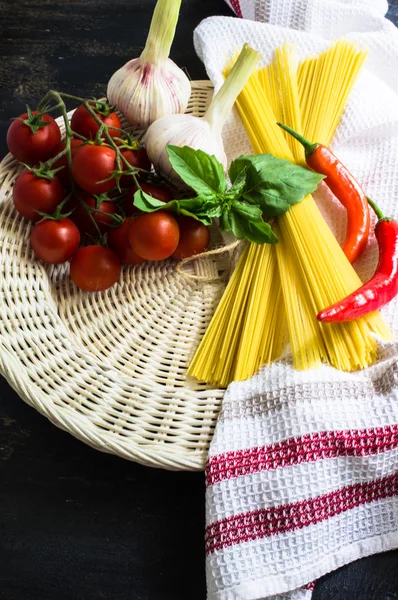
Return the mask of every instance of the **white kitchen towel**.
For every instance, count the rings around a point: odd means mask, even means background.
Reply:
[[[326,573],[361,557],[398,547],[398,344],[392,343],[381,348],[379,361],[374,367],[348,375],[327,366],[307,372],[296,372],[288,358],[263,369],[249,381],[231,384],[226,393],[209,454],[207,468],[206,521],[207,582],[209,599],[230,600],[280,599],[303,600],[311,597],[314,580]],[[383,0],[231,0],[229,4],[245,19],[214,17],[203,21],[195,31],[195,47],[217,89],[223,81],[222,70],[227,60],[247,41],[262,53],[264,65],[271,61],[275,49],[287,40],[296,42],[299,59],[321,51],[342,35],[370,49],[366,67],[354,89],[333,143],[334,150],[388,215],[398,219],[398,32],[384,17],[388,5]],[[224,133],[229,159],[252,150],[236,110],[227,124]],[[344,215],[322,191],[316,199],[339,240],[344,238]],[[377,261],[377,247],[373,239],[358,267],[361,277],[369,277]],[[398,302],[394,300],[382,313],[398,338]]]

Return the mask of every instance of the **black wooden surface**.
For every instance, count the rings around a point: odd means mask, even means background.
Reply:
[[[4,380],[0,378],[0,597],[11,600],[205,600],[203,531],[204,527],[204,479],[201,474],[173,473],[146,468],[94,451],[58,429],[22,402]],[[0,0],[0,155],[6,153],[5,134],[10,118],[22,112],[26,101],[34,105],[49,87],[83,95],[101,95],[111,74],[129,58],[138,55],[146,36],[154,0],[69,0]],[[357,562],[323,578],[316,587],[312,600],[392,600],[398,597],[398,561],[396,551]],[[173,60],[186,68],[193,79],[204,78],[205,72],[193,49],[191,32],[201,19],[214,14],[232,14],[222,0],[184,0],[181,19],[172,53]],[[398,0],[390,2],[389,18],[398,22]]]

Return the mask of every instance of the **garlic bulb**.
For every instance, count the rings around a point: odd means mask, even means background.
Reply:
[[[214,155],[223,165],[226,170],[227,166],[227,158],[225,153],[221,134],[221,130],[217,128],[213,130],[211,124],[205,117],[199,118],[186,114],[165,117],[155,122],[148,130],[144,141],[148,156],[158,173],[167,179],[174,183],[181,183],[180,178],[173,169],[169,160],[166,148],[167,145],[181,146],[189,146],[194,149],[200,149],[210,155]]]
[[[216,157],[226,169],[227,161],[222,139],[222,129],[238,96],[260,60],[260,55],[246,44],[240,54],[223,85],[213,99],[204,117],[177,114],[159,119],[150,126],[145,137],[145,146],[150,160],[158,173],[176,184],[181,183],[181,179],[173,169],[167,154],[167,145],[184,146],[189,146],[195,149],[200,149],[207,153]]]
[[[130,124],[142,128],[146,128],[156,120],[167,115],[182,113],[186,110],[191,92],[191,86],[189,80],[185,74],[172,60],[168,58],[178,19],[179,11],[182,0],[158,0],[154,11],[149,33],[145,47],[140,57],[130,60],[112,76],[108,84],[107,95],[110,103],[115,105],[124,115]]]

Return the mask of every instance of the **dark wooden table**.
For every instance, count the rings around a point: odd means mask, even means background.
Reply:
[[[0,378],[0,598],[11,600],[205,600],[204,554],[204,478],[202,474],[174,473],[146,468],[94,451],[60,430],[22,402],[4,380]],[[0,156],[6,153],[5,135],[10,118],[22,112],[26,102],[34,105],[49,88],[61,89],[82,96],[101,95],[111,74],[128,59],[138,55],[146,37],[154,0],[75,0],[68,2],[57,0],[0,0],[0,56]],[[327,576],[317,584],[313,600],[392,600],[398,597],[398,553],[391,552],[359,561]],[[215,14],[231,14],[223,0],[184,0],[181,19],[172,53],[173,60],[186,68],[193,79],[205,78],[205,71],[193,50],[192,31],[202,18]],[[398,0],[392,0],[389,16],[398,23]]]

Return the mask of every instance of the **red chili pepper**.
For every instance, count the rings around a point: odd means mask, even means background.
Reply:
[[[379,219],[375,228],[375,233],[379,248],[379,261],[375,273],[371,279],[357,290],[339,302],[323,310],[317,315],[317,319],[322,322],[342,322],[354,320],[377,310],[392,300],[398,293],[398,222],[385,217],[374,203],[368,198],[369,203],[375,211]]]
[[[366,196],[358,182],[333,153],[330,149],[320,143],[312,143],[288,126],[278,123],[278,125],[289,133],[303,145],[307,164],[315,171],[326,176],[325,183],[341,203],[347,209],[347,231],[344,243],[343,250],[349,261],[353,263],[361,256],[367,245],[370,227],[370,213]]]

